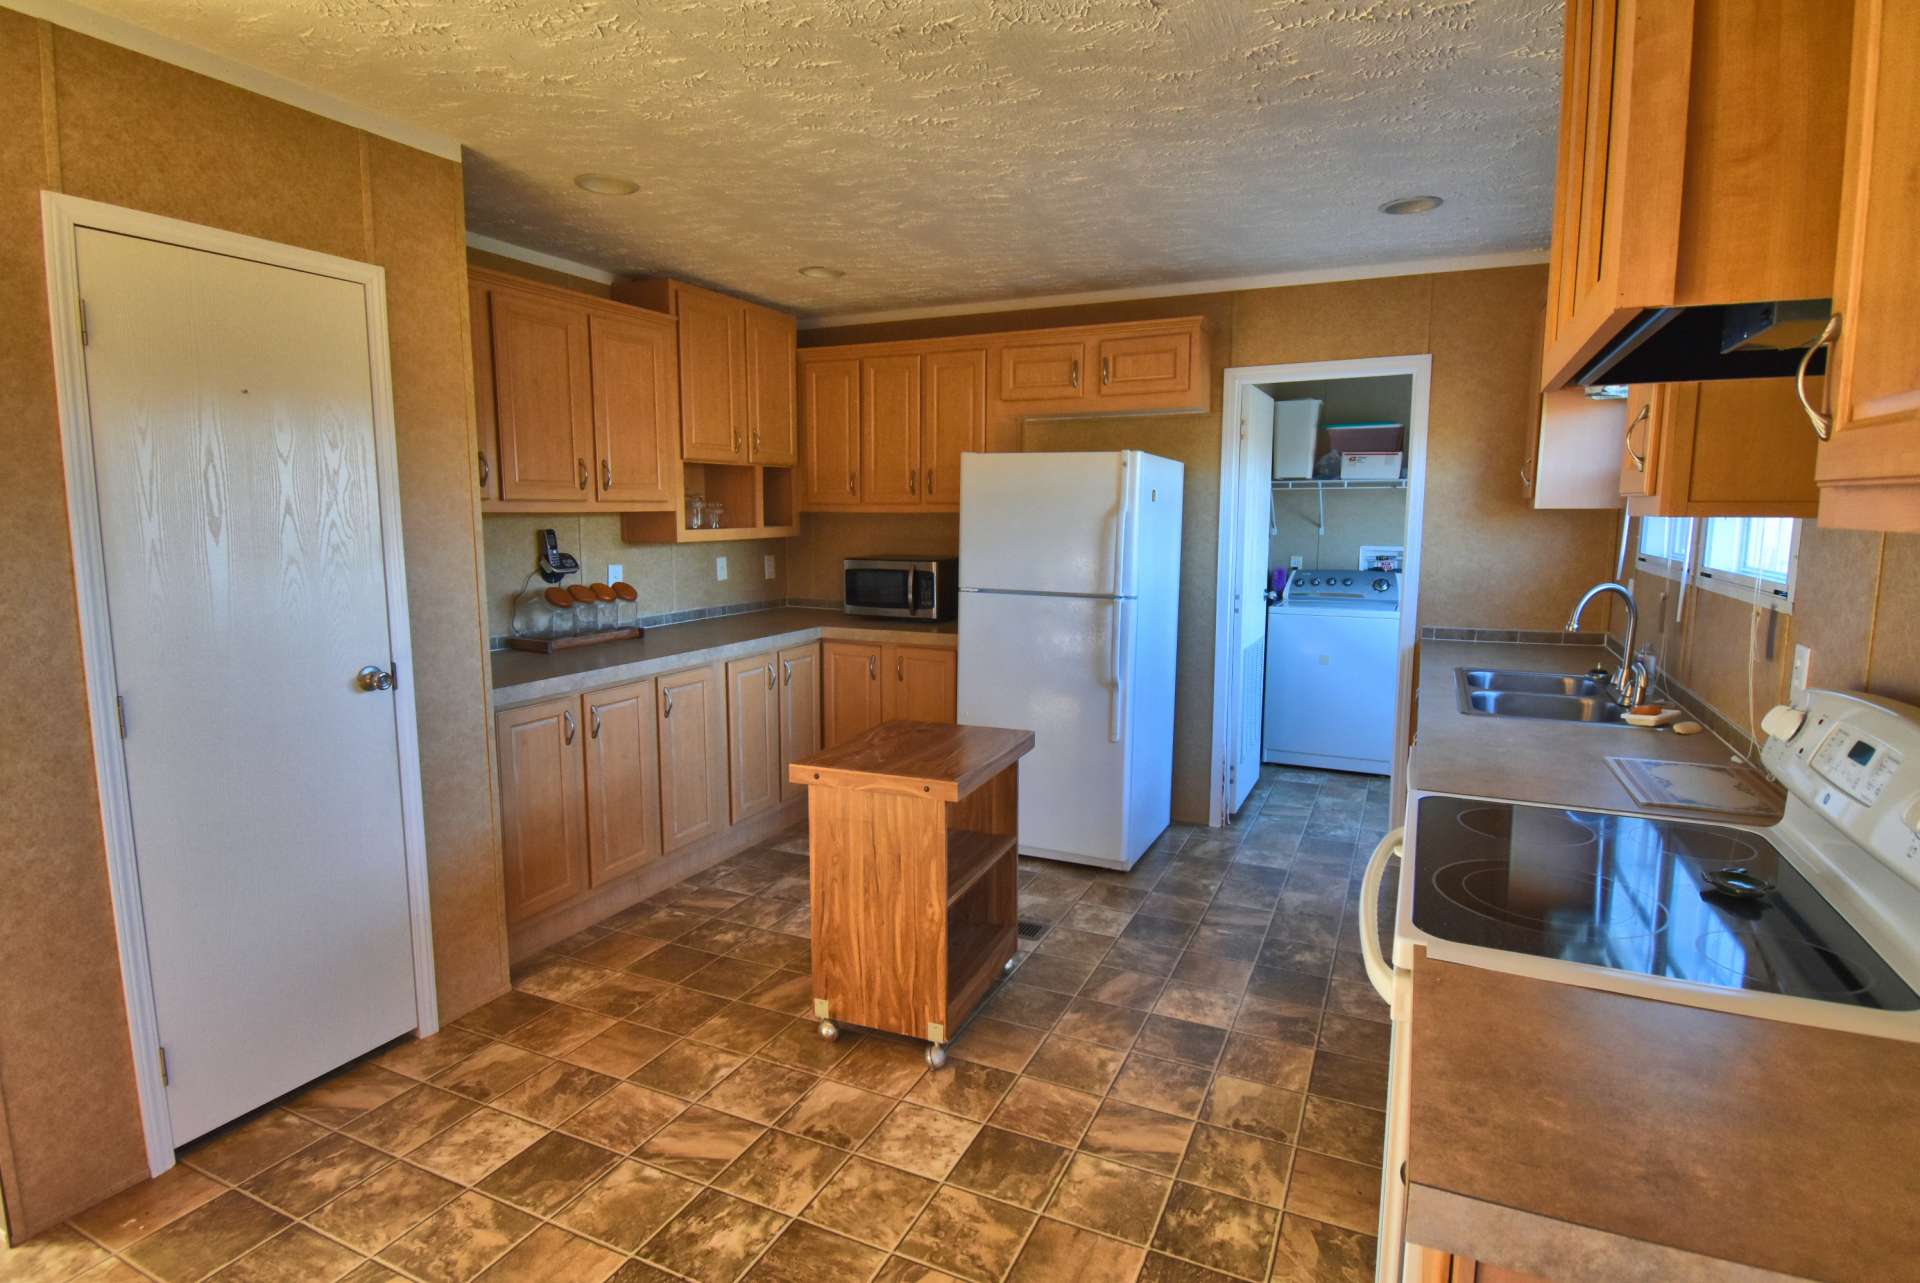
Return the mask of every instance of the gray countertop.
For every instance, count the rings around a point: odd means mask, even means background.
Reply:
[[[1422,641],[1416,731],[1409,772],[1409,790],[1494,798],[1580,808],[1646,813],[1621,784],[1605,759],[1615,755],[1724,765],[1735,758],[1731,748],[1710,731],[1684,737],[1665,730],[1464,714],[1458,708],[1455,668],[1463,666],[1580,674],[1598,664],[1612,668],[1617,662],[1601,648],[1588,646]],[[1747,824],[1769,823],[1778,818],[1689,812],[1686,818]]]
[[[591,690],[695,665],[741,658],[774,647],[795,646],[822,639],[879,642],[908,642],[939,646],[957,646],[957,624],[856,616],[817,608],[783,607],[654,628],[637,640],[582,647],[548,654],[503,650],[490,654],[492,698],[497,709]]]

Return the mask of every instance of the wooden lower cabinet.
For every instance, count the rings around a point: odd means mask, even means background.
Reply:
[[[658,678],[661,754],[660,774],[663,852],[670,853],[729,827],[725,681],[720,665],[709,665]]]
[[[779,776],[781,765],[781,699],[776,652],[769,652],[726,663],[728,718],[727,732],[730,818],[734,824],[779,805],[782,791]]]
[[[876,643],[822,642],[822,697],[823,747],[832,748],[853,738],[884,720],[882,687],[880,682],[881,646]]]
[[[1421,1254],[1420,1283],[1549,1283],[1542,1277],[1466,1257],[1430,1249],[1416,1248]]]
[[[496,733],[501,789],[502,846],[507,920],[510,924],[563,904],[589,889],[589,845],[578,697],[571,696],[506,710],[496,716]]]
[[[898,719],[950,723],[957,721],[957,649],[950,647],[928,647],[890,644],[884,648],[889,680],[884,683],[883,713],[886,720]]]
[[[661,856],[660,787],[657,697],[655,681],[647,679],[582,695],[586,724],[585,767],[590,883],[595,886],[635,871]]]
[[[957,651],[951,647],[888,643],[826,642],[822,644],[823,747],[833,748],[884,721],[899,719],[950,723],[957,720]]]
[[[788,768],[794,760],[819,751],[822,746],[821,646],[814,643],[778,651],[780,675],[779,724],[781,802],[791,801],[805,793],[805,786],[791,781]]]

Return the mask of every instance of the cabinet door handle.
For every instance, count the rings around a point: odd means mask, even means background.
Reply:
[[[762,450],[762,434],[760,430],[755,430],[752,435],[752,447],[756,452]]]
[[[1080,361],[1076,358],[1070,361],[1070,385],[1077,390],[1080,386]]]
[[[904,682],[904,664],[903,657],[896,655],[896,680]]]
[[[869,676],[870,680],[877,680],[877,657],[873,655],[869,655],[868,662]]]
[[[775,679],[773,666],[770,662],[766,667],[767,685],[767,689],[770,691],[775,689]]]
[[[490,462],[487,454],[483,451],[478,453],[479,476],[479,484],[483,487],[490,485],[491,471]]]
[[[1833,382],[1830,369],[1827,386],[1829,408],[1825,413],[1812,405],[1806,389],[1806,381],[1809,365],[1815,353],[1823,348],[1830,349],[1840,329],[1842,319],[1838,313],[1830,318],[1816,342],[1805,351],[1798,365],[1795,378],[1796,395],[1819,441],[1828,441],[1832,436],[1831,393]]]
[[[1533,489],[1533,482],[1529,472],[1531,465],[1531,459],[1521,467],[1519,474],[1523,484],[1523,489],[1529,492]]]
[[[1111,380],[1110,375],[1110,357],[1102,357],[1101,366],[1101,381],[1103,385],[1109,384]]]
[[[917,473],[911,470],[908,475],[909,489],[909,494],[917,494]]]
[[[610,458],[603,457],[601,466],[603,490],[610,491],[613,485],[613,473],[611,467]]]
[[[564,735],[564,744],[570,746],[575,740],[577,729],[577,723],[572,711],[563,711]]]
[[[740,432],[737,428],[733,430],[732,441],[732,448],[734,453],[737,454],[741,452],[741,436]]]
[[[848,494],[851,495],[857,494],[857,475],[853,473],[849,474]]]
[[[590,710],[590,738],[598,739],[601,731],[602,721],[599,706],[593,706]]]
[[[934,469],[930,467],[926,470],[926,479],[927,493],[931,496],[934,492]]]
[[[783,676],[784,684],[790,687],[792,680],[792,660],[782,661],[783,667]]]
[[[1625,448],[1637,471],[1644,473],[1646,458],[1645,453],[1637,453],[1632,449],[1631,440],[1634,427],[1650,416],[1651,402],[1643,406],[1628,428],[1625,441]]]
[[[663,717],[670,718],[673,710],[673,696],[671,690],[663,691],[664,707]]]
[[[588,468],[583,458],[577,458],[578,488],[583,491],[589,487],[589,473]]]

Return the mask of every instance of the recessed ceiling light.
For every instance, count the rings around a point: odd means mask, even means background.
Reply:
[[[812,279],[829,280],[841,278],[845,273],[840,270],[818,265],[810,265],[798,269],[799,274]]]
[[[1389,201],[1379,206],[1380,212],[1390,215],[1407,215],[1428,213],[1440,207],[1444,202],[1441,197],[1430,195],[1418,195]]]
[[[632,180],[610,175],[595,173],[585,173],[577,176],[575,182],[578,187],[595,194],[610,195],[631,195],[638,191],[639,185]]]

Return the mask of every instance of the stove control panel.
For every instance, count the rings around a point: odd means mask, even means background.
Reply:
[[[1874,696],[1810,689],[1804,716],[1794,728],[1792,718],[1768,716],[1773,729],[1761,751],[1764,764],[1789,792],[1907,880],[1920,887],[1920,709]]]

